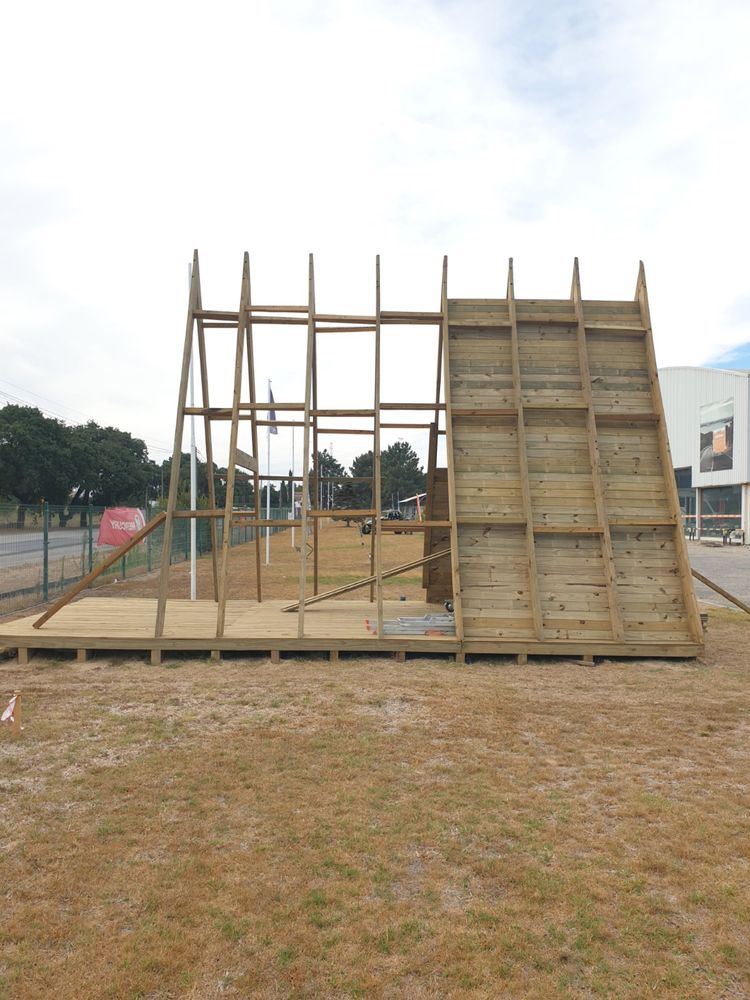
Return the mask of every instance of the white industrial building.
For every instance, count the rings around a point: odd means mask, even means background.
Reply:
[[[694,367],[669,367],[658,370],[672,456],[686,531],[690,537],[722,537],[729,541],[750,542],[750,372]]]

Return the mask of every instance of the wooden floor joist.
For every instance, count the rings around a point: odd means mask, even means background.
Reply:
[[[380,257],[375,260],[375,298],[358,313],[316,313],[313,257],[308,257],[307,306],[251,305],[249,259],[244,257],[239,308],[217,311],[203,307],[197,251],[194,256],[180,375],[172,466],[166,510],[146,530],[164,524],[164,551],[169,552],[177,519],[207,517],[212,534],[212,601],[168,601],[170,559],[162,560],[156,601],[92,600],[69,603],[104,567],[91,574],[40,617],[0,625],[0,641],[27,654],[35,648],[110,649],[150,649],[156,663],[165,650],[264,650],[272,655],[319,648],[334,656],[341,650],[448,652],[462,662],[468,654],[567,655],[588,663],[596,656],[692,656],[702,651],[703,636],[684,537],[658,381],[645,275],[641,264],[633,300],[584,300],[576,261],[568,299],[517,299],[511,260],[504,298],[449,299],[446,257],[443,264],[438,311],[382,310]],[[381,430],[430,430],[427,518],[417,524],[383,520]],[[384,401],[382,388],[387,382],[381,347],[381,326],[430,327],[437,342],[435,402]],[[222,461],[210,432],[213,420],[230,424],[225,505],[219,510],[212,485],[208,510],[179,510],[180,461],[185,415],[202,417],[209,464]],[[372,495],[349,510],[335,510],[321,501],[320,434],[368,435],[373,444]],[[318,401],[318,332],[372,338],[374,369],[359,408]],[[307,328],[304,384],[270,415],[256,393],[253,328],[270,323],[281,353],[287,326]],[[273,475],[259,475],[258,428],[303,427],[301,467],[289,475],[302,491],[293,521],[263,517],[258,497]],[[371,574],[355,582],[320,594],[320,550],[338,518],[371,519]],[[383,621],[410,612],[384,598],[383,580],[420,566],[430,602],[406,602],[416,615],[453,603],[455,636],[390,636]],[[300,535],[297,601],[266,601],[260,553],[260,528],[293,527]],[[255,528],[255,590],[239,599],[227,590],[230,536],[236,525]],[[232,400],[209,394],[209,341],[215,329],[236,331]],[[399,531],[424,531],[424,557],[384,571],[383,537]],[[249,511],[234,509],[235,466],[239,463],[252,474],[255,501]],[[201,400],[187,407],[187,384],[197,336]],[[398,423],[399,412],[422,409],[428,423]],[[340,600],[347,592],[370,585],[370,601]],[[221,552],[217,552],[218,518],[224,520]],[[745,610],[749,607],[694,573]],[[238,437],[250,420],[251,441]],[[320,419],[340,422],[336,427],[321,426]]]

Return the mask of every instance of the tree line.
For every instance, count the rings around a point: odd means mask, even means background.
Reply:
[[[9,404],[0,409],[0,502],[19,506],[19,520],[23,523],[23,507],[37,505],[43,500],[66,511],[60,516],[63,524],[73,514],[72,507],[124,505],[143,507],[165,504],[171,472],[171,458],[157,464],[149,458],[146,442],[114,427],[102,427],[94,422],[71,426],[32,407]],[[371,486],[374,453],[370,450],[356,457],[347,471],[327,450],[318,452],[318,506],[331,509],[358,509],[374,507]],[[416,453],[407,442],[399,441],[381,452],[381,504],[386,509],[396,504],[396,500],[424,490],[425,475]],[[301,496],[301,483],[293,483],[291,469],[287,478],[270,487],[272,507],[292,507],[293,497]],[[238,472],[235,490],[236,506],[254,507],[253,478]],[[182,508],[190,505],[190,455],[181,454],[178,503]],[[209,468],[205,462],[197,461],[198,507],[208,507]],[[212,471],[217,507],[225,506],[227,469],[214,465]]]

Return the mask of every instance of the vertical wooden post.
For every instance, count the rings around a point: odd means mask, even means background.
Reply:
[[[434,495],[436,476],[437,448],[438,440],[438,424],[435,422],[430,424],[429,436],[426,484],[426,503],[424,508],[426,520],[434,520]],[[424,529],[423,556],[429,555],[432,549],[431,528]],[[426,564],[422,571],[422,584],[426,590],[429,585],[430,565]]]
[[[219,597],[217,615],[216,638],[224,636],[227,596],[227,586],[229,551],[231,541],[232,519],[236,473],[236,459],[239,424],[239,411],[241,395],[243,352],[248,314],[247,309],[250,291],[249,256],[246,251],[243,260],[243,267],[240,304],[238,318],[236,340],[232,414],[227,472],[226,492],[223,527],[221,566],[219,578]]]
[[[213,467],[213,451],[211,418],[207,411],[204,415],[204,429],[206,453],[208,499],[210,510],[216,510],[216,494]],[[205,339],[204,320],[199,317],[197,321],[198,347],[202,403],[203,408],[207,410],[210,406],[209,395],[209,385]],[[218,562],[216,518],[211,518],[209,522],[212,568],[213,595],[214,601],[218,601]],[[200,285],[197,292],[197,309],[202,310],[202,301]]]
[[[616,573],[609,521],[605,500],[601,471],[596,420],[592,393],[585,325],[581,290],[578,258],[574,258],[574,264],[571,293],[575,311],[577,327],[577,347],[583,400],[587,408],[586,414],[587,436],[590,463],[592,470],[592,481],[598,526],[602,527],[601,544],[611,624],[612,635],[615,640],[621,640],[624,635],[623,623],[620,611],[616,579]]]
[[[312,435],[313,447],[312,470],[313,475],[312,484],[312,498],[311,508],[316,511],[323,506],[321,501],[320,492],[321,488],[319,462],[318,421],[317,413],[318,403],[317,380],[317,337],[315,327],[313,323],[312,389]],[[313,541],[313,594],[317,596],[319,583],[319,535],[321,518],[314,516],[312,525]]]
[[[175,511],[178,497],[181,454],[189,372],[192,354],[194,315],[199,299],[200,281],[198,251],[194,250],[187,320],[183,352],[181,376],[178,397],[169,491],[164,529],[154,637],[163,636],[169,578],[169,573]]]
[[[444,255],[441,288],[441,332],[443,355],[447,463],[447,476],[451,550],[451,572],[456,636],[459,642],[463,642],[463,628],[462,605],[459,562],[459,542],[454,464],[450,375],[448,298],[447,293],[447,274],[448,258]]]
[[[693,641],[703,643],[703,635],[701,621],[694,590],[687,546],[682,525],[681,511],[668,438],[663,405],[658,378],[658,372],[654,347],[644,265],[641,260],[636,288],[635,298],[639,305],[642,325],[645,329],[645,345],[652,399],[652,408],[657,417],[656,429],[670,517],[674,522],[674,538],[678,567],[682,584],[683,597],[688,617],[689,632]]]
[[[517,416],[517,434],[519,465],[523,510],[526,523],[526,544],[530,599],[535,633],[537,640],[543,637],[543,622],[539,592],[535,551],[533,513],[529,483],[528,462],[525,428],[525,419],[522,392],[519,343],[514,288],[513,263],[512,257],[509,261],[507,285],[507,297],[511,330],[511,353],[514,402]]]
[[[249,402],[254,405],[251,414],[252,455],[256,460],[256,467],[253,471],[254,511],[255,521],[263,518],[261,499],[260,472],[260,457],[258,443],[257,411],[255,407],[257,400],[256,380],[254,362],[254,333],[252,312],[248,316],[246,329],[247,365],[249,388]],[[255,540],[256,597],[258,602],[262,603],[262,585],[261,530],[257,525],[253,528]],[[251,303],[251,287],[248,281],[248,307]],[[266,484],[270,490],[270,481]]]
[[[304,621],[307,560],[307,513],[309,481],[311,389],[315,330],[315,307],[314,264],[313,255],[309,254],[308,296],[308,330],[305,375],[305,400],[303,438],[303,493],[300,517],[301,524],[300,528],[301,534],[298,627],[298,638],[304,638]]]
[[[381,519],[382,511],[381,488],[381,436],[380,432],[381,410],[381,300],[380,277],[380,256],[376,255],[376,265],[375,283],[375,361],[374,384],[374,437],[373,460],[374,504],[375,511],[372,534],[375,540],[374,551],[374,565],[371,570],[375,578],[377,609],[377,639],[383,639],[383,591],[382,568],[382,524]]]

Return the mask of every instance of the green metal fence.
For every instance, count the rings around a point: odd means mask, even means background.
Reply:
[[[113,550],[111,546],[98,546],[97,540],[103,507],[60,507],[43,502],[34,506],[0,506],[0,615],[39,604],[55,598],[98,566]],[[164,530],[162,525],[98,577],[94,587],[158,570],[162,563]],[[170,565],[190,559],[190,519],[174,520],[172,542],[169,555]],[[198,559],[211,552],[211,533],[208,519],[196,519],[196,545]],[[234,546],[253,541],[255,528],[233,527],[230,544]],[[290,512],[285,508],[272,508],[272,519],[285,520]],[[218,547],[222,545],[223,521],[216,522]],[[156,516],[159,510],[149,511],[149,519]],[[273,533],[285,528],[272,528]]]

